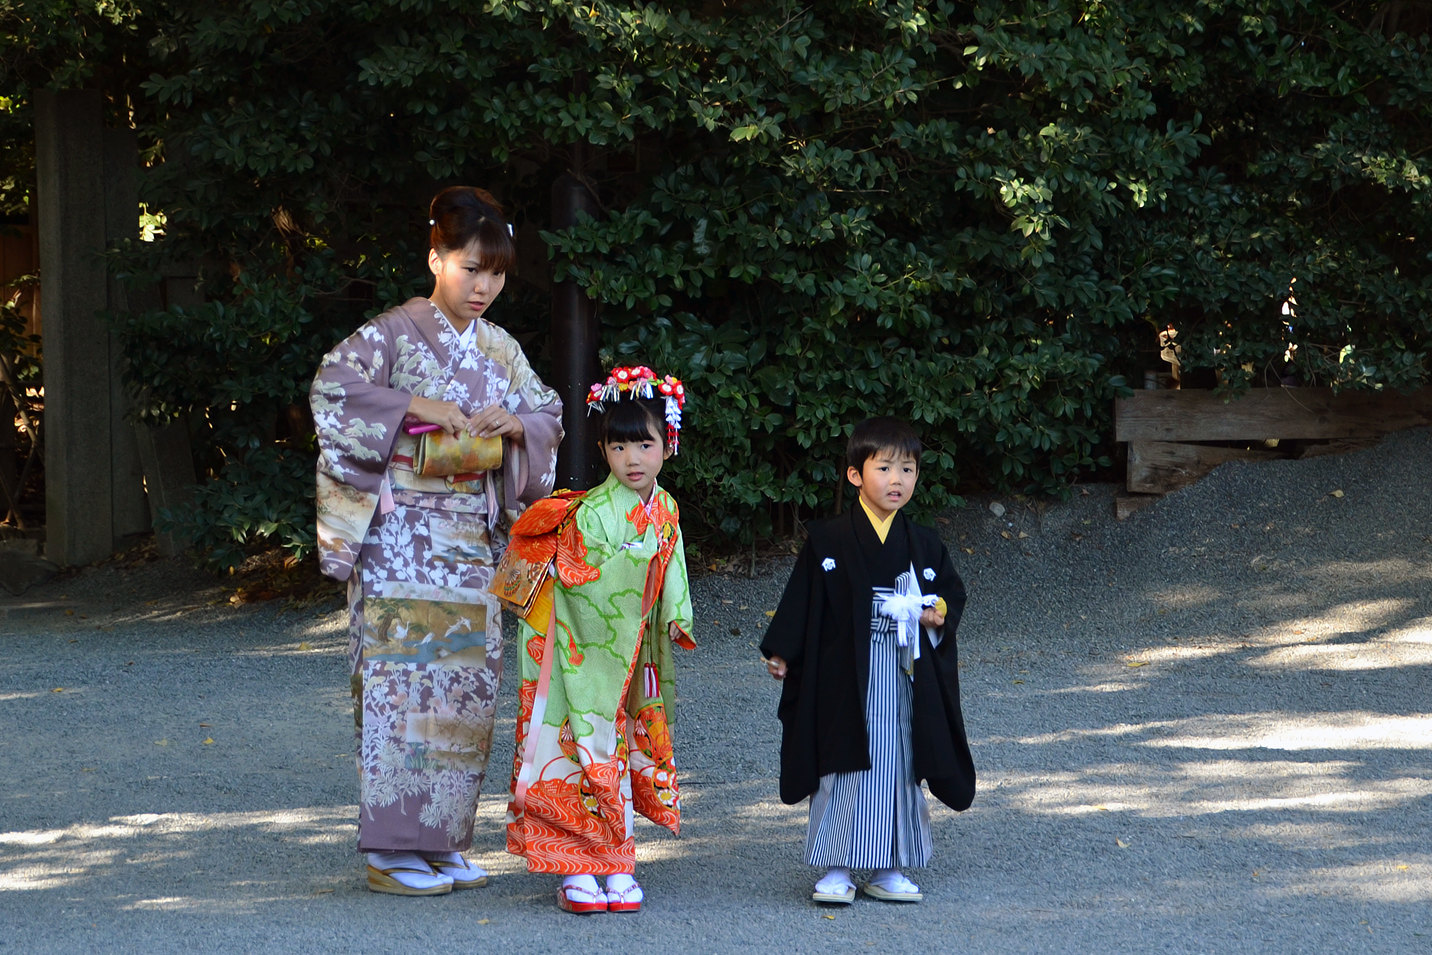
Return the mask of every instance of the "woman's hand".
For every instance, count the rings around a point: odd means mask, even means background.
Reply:
[[[778,681],[783,680],[787,674],[788,668],[786,661],[778,656],[774,656],[764,659],[769,674]]]
[[[474,414],[469,423],[469,433],[485,438],[495,436],[504,437],[517,444],[522,444],[525,434],[525,429],[520,418],[499,405],[491,405]]]
[[[408,415],[426,423],[435,424],[455,437],[464,429],[471,429],[471,420],[462,411],[459,405],[453,402],[440,401],[419,396],[413,396],[408,407]]]

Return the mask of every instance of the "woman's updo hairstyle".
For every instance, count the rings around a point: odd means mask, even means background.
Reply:
[[[467,186],[455,186],[444,189],[435,196],[430,206],[430,246],[442,254],[457,250],[463,250],[476,243],[480,265],[496,272],[505,273],[515,265],[516,251],[514,240],[496,199],[484,189]]]

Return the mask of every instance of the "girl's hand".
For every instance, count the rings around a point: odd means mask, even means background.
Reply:
[[[520,418],[499,405],[491,405],[478,412],[470,419],[469,433],[486,438],[496,436],[507,438],[517,444],[522,444],[525,434],[525,429]]]
[[[787,674],[788,668],[786,661],[777,656],[773,656],[764,659],[769,674],[778,681],[783,680]]]
[[[920,618],[920,623],[924,626],[932,628],[937,628],[943,626],[945,619],[945,614],[941,613],[934,607],[927,607],[922,612]]]
[[[434,424],[456,437],[461,431],[470,427],[470,420],[456,403],[431,399],[419,396],[413,396],[408,407],[408,415],[426,423]]]

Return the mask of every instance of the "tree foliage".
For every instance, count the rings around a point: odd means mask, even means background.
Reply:
[[[292,502],[311,482],[311,439],[297,414],[318,356],[369,313],[424,290],[424,204],[437,186],[462,180],[491,187],[514,211],[523,261],[494,317],[525,338],[541,366],[551,279],[573,278],[600,304],[605,360],[639,360],[686,378],[691,395],[681,457],[667,475],[699,530],[749,539],[835,506],[845,433],[860,416],[886,412],[915,418],[928,438],[922,500],[939,507],[965,487],[1057,490],[1108,464],[1110,399],[1153,359],[1154,330],[1171,321],[1180,329],[1186,367],[1213,370],[1234,390],[1275,375],[1342,387],[1412,387],[1425,380],[1429,335],[1428,4],[1414,0],[1363,6],[1312,0],[1095,0],[605,2],[393,0],[253,0],[223,5],[160,4],[127,22],[144,33],[143,82],[118,89],[155,157],[144,198],[167,219],[165,241],[126,249],[118,261],[138,281],[172,258],[193,264],[206,304],[128,318],[129,353],[150,415],[202,414],[213,482],[190,519],[207,545],[269,537],[306,547],[310,521]],[[564,171],[578,175],[600,208],[569,230],[553,230],[549,188]],[[1279,311],[1295,278],[1298,299],[1291,332]]]

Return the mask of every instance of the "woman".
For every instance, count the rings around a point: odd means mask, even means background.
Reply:
[[[519,507],[552,491],[561,426],[561,400],[536,377],[514,338],[485,319],[516,256],[510,229],[487,191],[455,186],[439,193],[432,202],[430,266],[436,280],[430,297],[413,299],[374,318],[325,356],[309,394],[319,440],[317,491],[319,557],[324,574],[348,582],[352,676],[360,776],[359,850],[367,854],[369,889],[400,895],[433,895],[486,884],[488,874],[461,855],[471,844],[476,804],[490,750],[501,664],[499,604],[486,588]],[[414,468],[424,423],[448,434],[501,438],[501,465],[484,472],[422,477]]]

